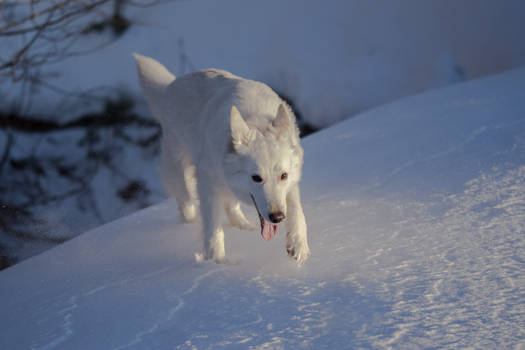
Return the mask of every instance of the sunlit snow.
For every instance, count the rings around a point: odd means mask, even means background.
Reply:
[[[194,254],[199,251],[199,224],[179,224],[175,201],[165,202],[86,233],[54,249],[0,272],[1,325],[0,349],[222,349],[478,348],[521,349],[524,345],[525,308],[525,112],[525,68],[495,76],[407,98],[360,115],[306,138],[304,178],[302,185],[312,256],[300,269],[286,256],[282,234],[270,242],[263,242],[257,233],[227,229],[227,253],[234,263],[225,265],[196,261]]]

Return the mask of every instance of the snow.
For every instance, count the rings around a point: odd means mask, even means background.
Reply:
[[[247,3],[241,0],[216,1],[169,1],[150,8],[124,6],[124,14],[133,24],[116,42],[108,44],[109,33],[93,34],[80,38],[73,49],[90,53],[39,67],[39,76],[46,81],[44,85],[36,86],[31,97],[21,92],[20,85],[4,79],[0,85],[0,110],[9,111],[17,101],[23,101],[21,111],[62,121],[90,112],[102,111],[100,99],[124,95],[137,98],[136,111],[142,115],[149,115],[137,82],[136,65],[130,53],[138,52],[158,59],[178,76],[195,69],[215,67],[229,70],[236,74],[268,83],[273,88],[291,98],[305,119],[315,126],[327,126],[365,110],[414,93],[488,75],[525,64],[525,47],[523,17],[525,2],[518,0],[485,2],[482,7],[477,0],[454,2],[430,1],[403,1],[389,2],[359,1],[292,1],[269,0]],[[47,224],[36,233],[54,237],[72,237],[83,231],[134,211],[141,203],[123,203],[115,190],[124,186],[122,178],[105,169],[99,171],[91,183],[94,190],[92,203],[97,212],[78,209],[78,197],[38,210],[37,217]],[[33,151],[36,158],[48,152],[63,156],[57,149],[67,149],[66,159],[84,153],[77,143],[78,134],[70,131],[57,133],[53,137],[17,134],[12,157],[25,157]],[[156,172],[158,158],[127,148],[116,162],[132,178],[144,183],[150,191],[142,201],[154,204],[164,198]],[[1,242],[11,256],[21,260],[49,247],[48,243],[29,243],[1,235]],[[0,52],[8,53],[22,43],[21,38],[5,38],[0,41]],[[50,176],[44,186],[52,193],[62,193],[62,183],[54,176]],[[420,159],[409,156],[390,171],[399,171]],[[382,144],[375,151],[384,156],[385,168],[398,160],[382,152]],[[369,176],[368,172],[351,170],[352,182],[358,174]],[[5,145],[6,135],[0,132],[0,145]],[[365,166],[376,164],[353,162]],[[342,137],[351,137],[350,130]],[[101,8],[108,14],[111,8]],[[48,83],[56,89],[45,88]]]
[[[63,349],[137,349],[160,348],[189,349],[307,349],[490,348],[521,349],[525,346],[525,236],[525,67],[499,75],[417,95],[369,111],[304,139],[305,163],[302,188],[312,256],[301,268],[286,257],[282,233],[270,242],[264,242],[256,232],[242,232],[229,228],[226,233],[227,253],[233,263],[225,265],[196,261],[194,254],[200,250],[199,225],[179,223],[175,201],[169,200],[95,229],[46,252],[0,272],[0,294],[2,317],[0,348]],[[248,211],[255,223],[255,211]]]

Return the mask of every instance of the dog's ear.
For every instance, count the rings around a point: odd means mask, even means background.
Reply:
[[[288,131],[293,126],[292,123],[289,113],[284,103],[281,103],[278,108],[277,115],[276,113],[276,118],[273,120],[272,125],[275,129],[277,131],[277,135],[278,137],[284,132]]]
[[[290,120],[287,109],[283,103],[281,103],[278,108],[278,110],[275,118],[272,123],[272,126],[277,129],[282,129],[286,128],[290,126]]]
[[[233,105],[230,112],[230,125],[232,138],[232,142],[235,149],[238,150],[238,147],[244,146],[248,146],[252,142],[255,137],[255,130],[250,129],[242,117],[238,109]]]

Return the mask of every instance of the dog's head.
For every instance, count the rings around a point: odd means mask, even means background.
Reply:
[[[230,113],[230,122],[232,141],[230,150],[225,159],[227,173],[225,178],[235,195],[246,203],[253,203],[258,211],[261,221],[261,229],[265,240],[265,224],[269,225],[269,230],[277,230],[276,224],[285,219],[287,212],[286,197],[291,188],[300,181],[303,158],[303,151],[299,141],[299,134],[293,114],[287,106],[281,103],[272,122],[264,129],[254,127],[247,124],[236,107],[232,107]]]

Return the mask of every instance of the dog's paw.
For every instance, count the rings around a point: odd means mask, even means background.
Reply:
[[[234,226],[242,230],[249,231],[253,231],[257,228],[256,227],[248,222],[244,223],[240,223],[234,224]]]
[[[310,254],[310,250],[306,242],[298,244],[292,245],[287,246],[286,250],[290,258],[291,258],[295,260],[300,264],[304,263],[308,258]]]
[[[239,229],[248,231],[252,231],[256,229],[254,225],[251,224],[244,216],[241,211],[241,213],[230,213],[229,220],[231,225]]]
[[[216,257],[209,259],[212,261],[217,264],[223,264],[225,265],[230,264],[229,258],[228,260],[225,256],[221,256],[223,257]]]
[[[198,262],[207,262],[225,265],[238,265],[240,261],[236,260],[233,260],[224,256],[220,257],[212,257],[208,258],[201,254],[195,254],[196,260]],[[200,255],[199,256],[199,257],[196,256]]]
[[[180,210],[180,213],[183,221],[187,223],[191,223],[195,221],[197,216],[197,212],[196,205],[191,203],[189,204],[184,204]]]
[[[194,253],[195,262],[200,263],[204,262],[206,260],[204,254],[200,253]]]
[[[244,214],[238,201],[230,200],[226,202],[224,207],[227,214],[229,223],[230,225],[239,229],[244,230],[251,231],[256,229],[247,219]]]

